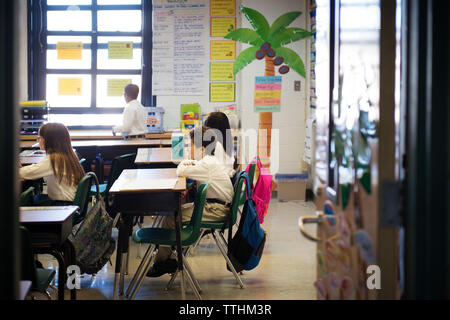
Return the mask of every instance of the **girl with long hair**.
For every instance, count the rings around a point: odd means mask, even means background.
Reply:
[[[19,174],[22,180],[31,180],[43,178],[47,185],[48,198],[39,204],[46,205],[65,205],[73,202],[79,181],[81,180],[85,173],[80,163],[78,158],[72,148],[70,137],[67,127],[60,123],[47,123],[42,126],[39,131],[38,138],[40,149],[46,151],[46,157],[40,162],[36,164],[20,168]]]

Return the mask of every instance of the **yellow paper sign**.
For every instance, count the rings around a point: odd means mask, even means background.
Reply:
[[[210,80],[213,81],[234,81],[233,66],[233,62],[211,62],[210,67],[211,65],[210,72]]]
[[[216,40],[214,41],[210,41],[210,60],[235,60],[236,56],[236,42],[232,40],[231,41],[225,40]]]
[[[211,37],[223,37],[229,33],[235,30],[236,24],[236,19],[234,18],[211,18]]]
[[[59,78],[58,81],[58,95],[78,95],[76,96],[82,95],[82,78]]]
[[[211,0],[211,16],[234,16],[236,15],[235,10],[235,0]]]
[[[109,42],[108,43],[108,58],[111,59],[132,59],[133,57],[133,42],[111,41]]]
[[[117,96],[121,96],[123,93],[125,86],[131,83],[131,79],[108,79],[107,82],[107,96],[111,96],[112,97]]]
[[[81,60],[82,58],[82,50],[83,46],[82,42],[57,42],[56,49],[57,47],[57,59],[60,60]]]
[[[281,90],[266,90],[262,91],[255,91],[255,99],[258,98],[281,98]]]
[[[210,102],[234,102],[235,100],[235,83],[211,83],[210,86]]]

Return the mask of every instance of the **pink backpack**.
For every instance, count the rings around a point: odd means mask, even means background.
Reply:
[[[272,175],[263,167],[259,158],[255,157],[248,165],[246,169],[247,173],[249,172],[250,166],[255,161],[259,169],[260,174],[255,186],[252,191],[252,199],[255,203],[255,208],[258,215],[259,221],[262,225],[265,215],[267,214],[269,203],[271,198],[272,190]]]

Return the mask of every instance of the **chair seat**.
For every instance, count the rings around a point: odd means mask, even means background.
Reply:
[[[176,234],[175,230],[171,229],[159,228],[141,228],[134,232],[132,239],[136,243],[140,243],[155,244],[169,246],[176,246]],[[188,242],[186,241],[190,236],[192,232],[192,226],[187,226],[182,229],[181,236],[182,245],[187,246],[192,245],[196,240]]]
[[[54,277],[56,273],[55,270],[49,269],[37,268],[36,271],[36,275],[37,279],[36,288],[32,288],[37,290],[40,292],[45,292],[49,286]]]
[[[221,228],[227,229],[228,227],[228,222],[203,222],[202,220],[200,227],[202,229],[223,229]]]
[[[104,196],[106,191],[107,185],[108,184],[101,184],[99,185],[100,193],[101,194],[103,198]],[[98,188],[94,185],[92,185],[90,191],[90,195],[96,195],[97,189]]]

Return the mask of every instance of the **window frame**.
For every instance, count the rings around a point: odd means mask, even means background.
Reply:
[[[55,107],[50,109],[50,114],[119,114],[123,112],[123,108],[103,108],[97,107],[97,76],[110,74],[133,75],[141,75],[142,80],[140,90],[141,103],[145,106],[156,106],[156,97],[152,95],[152,0],[143,0],[141,5],[132,4],[128,5],[98,5],[96,0],[92,0],[91,5],[77,5],[82,10],[90,10],[92,14],[92,31],[47,31],[47,11],[65,11],[69,5],[55,5],[47,6],[47,0],[28,0],[28,100],[46,100],[46,80],[47,74],[82,74],[91,76],[91,100],[90,107]],[[91,64],[90,69],[47,69],[46,63],[47,49],[55,45],[47,45],[47,36],[91,36],[91,44],[83,44],[84,48],[88,47],[91,51]],[[141,69],[97,69],[97,50],[102,49],[104,45],[98,45],[97,39],[104,36],[141,37],[142,60]],[[97,31],[98,10],[142,10],[142,27],[140,32]],[[71,126],[70,129],[85,129],[110,128],[110,126],[100,126]]]

